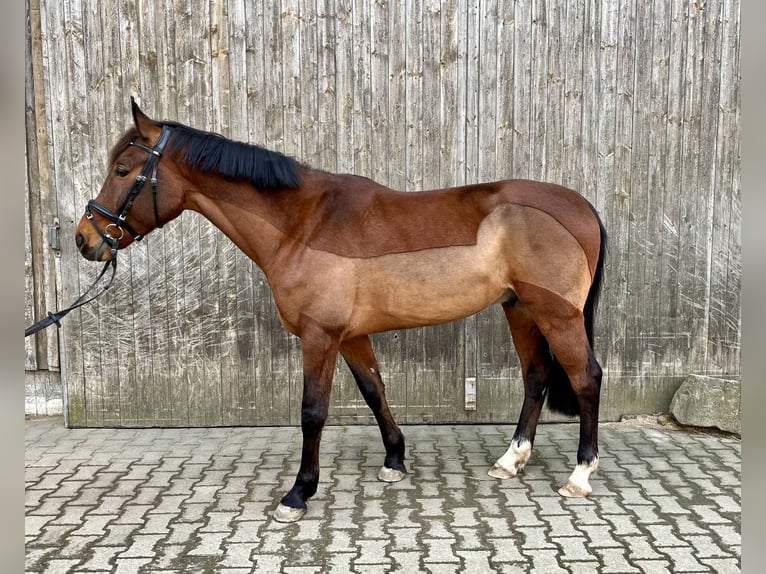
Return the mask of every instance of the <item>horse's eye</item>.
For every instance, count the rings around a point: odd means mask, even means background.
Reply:
[[[116,175],[120,177],[124,177],[128,175],[130,171],[124,168],[125,167],[117,166],[115,170]]]

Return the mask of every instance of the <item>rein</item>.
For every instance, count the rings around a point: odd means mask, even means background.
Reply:
[[[94,200],[88,201],[85,211],[86,217],[96,229],[104,242],[110,246],[111,254],[110,260],[106,261],[100,273],[88,289],[76,299],[74,303],[68,307],[55,313],[49,312],[45,318],[30,326],[25,329],[25,338],[54,324],[61,328],[60,320],[71,311],[91,302],[104,293],[110,288],[116,274],[117,256],[119,241],[123,238],[125,229],[133,236],[134,240],[139,241],[143,238],[126,220],[127,215],[140,191],[144,186],[151,171],[151,186],[156,227],[161,228],[159,217],[157,201],[157,173],[159,160],[169,139],[171,130],[169,126],[163,126],[161,134],[153,148],[131,141],[130,146],[137,147],[147,152],[149,156],[122,206],[117,214],[99,204]],[[86,299],[88,295],[104,276],[111,265],[112,271],[110,278],[101,291]],[[92,211],[111,221],[103,230],[95,223]],[[119,230],[119,236],[112,235],[110,229]]]

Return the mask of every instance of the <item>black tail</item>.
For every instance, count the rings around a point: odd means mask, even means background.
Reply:
[[[580,415],[579,404],[575,395],[568,377],[563,368],[551,352],[551,363],[547,377],[547,403],[550,410],[570,416]],[[602,284],[603,270],[607,246],[607,235],[604,225],[595,209],[591,206],[600,228],[600,252],[593,280],[583,312],[586,332],[589,343],[593,349],[594,335],[594,320]]]

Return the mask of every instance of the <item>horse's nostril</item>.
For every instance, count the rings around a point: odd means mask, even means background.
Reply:
[[[76,245],[78,249],[82,249],[86,242],[86,240],[83,234],[81,233],[77,233],[75,238],[76,242]]]

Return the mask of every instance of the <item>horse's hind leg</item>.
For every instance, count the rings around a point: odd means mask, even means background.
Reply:
[[[405,443],[404,438],[391,413],[385,397],[385,387],[382,380],[376,358],[368,335],[342,342],[340,351],[351,371],[359,389],[374,415],[379,427],[386,452],[385,461],[378,474],[379,479],[385,482],[396,482],[402,480],[406,474],[406,468],[404,462]]]
[[[517,300],[512,303],[503,303],[503,308],[510,327],[514,343],[520,360],[525,390],[524,400],[516,430],[506,453],[493,465],[488,474],[496,478],[512,478],[523,468],[529,459],[534,441],[537,425],[544,401],[547,384],[547,378],[552,361],[548,350],[548,346],[539,329],[529,315],[525,306]]]
[[[598,467],[598,418],[602,370],[595,358],[586,332],[582,310],[553,292],[538,286],[517,281],[514,285],[518,297],[525,303],[530,315],[547,341],[556,361],[560,364],[569,379],[576,402],[569,410],[580,413],[580,428],[576,467],[570,476],[566,485],[559,490],[560,494],[569,497],[585,497],[592,491],[589,480]]]

